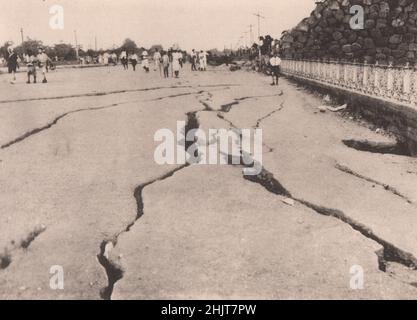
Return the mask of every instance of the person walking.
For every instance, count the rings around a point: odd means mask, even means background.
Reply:
[[[179,73],[181,68],[180,63],[180,59],[182,59],[182,54],[177,50],[175,50],[172,55],[173,63],[172,61],[173,67],[173,71],[176,79],[177,78],[179,77]]]
[[[9,46],[7,50],[7,54],[6,61],[7,61],[8,73],[12,75],[12,78],[10,82],[11,84],[15,84],[16,80],[16,75],[18,64],[18,57],[13,47]]]
[[[207,55],[208,55],[206,51],[201,50],[200,53],[199,57],[200,59],[200,67],[201,71],[206,71],[207,65]]]
[[[154,71],[157,71],[159,68],[160,75],[162,75],[162,71],[161,58],[162,58],[160,53],[158,49],[157,48],[153,56],[154,64]]]
[[[124,50],[123,50],[120,55],[120,60],[123,66],[124,70],[128,70],[128,61],[127,52]]]
[[[165,51],[162,57],[162,63],[164,74],[164,78],[169,78],[169,72],[170,60],[168,55]]]
[[[194,48],[193,50],[192,48],[191,57],[191,70],[193,71],[197,71],[196,62],[197,64],[197,55]]]
[[[39,64],[39,68],[41,69],[43,77],[42,83],[47,83],[46,74],[47,73],[46,66],[48,62],[50,59],[43,48],[41,48],[43,47],[39,48],[39,54],[38,52],[37,60]]]
[[[138,62],[138,56],[134,51],[130,58],[133,69],[133,71],[136,71],[136,66]]]
[[[145,73],[149,73],[149,66],[148,53],[146,50],[142,52],[142,68],[147,72]]]

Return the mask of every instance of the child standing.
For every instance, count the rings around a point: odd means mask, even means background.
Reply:
[[[34,80],[33,83],[36,83],[36,64],[37,62],[36,57],[31,50],[28,50],[26,64],[27,62],[27,75],[28,81],[27,79],[27,84],[30,84],[31,82],[31,75],[32,75]]]

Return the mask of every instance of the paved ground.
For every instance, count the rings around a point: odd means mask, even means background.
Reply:
[[[317,109],[324,101],[294,84],[282,79],[279,87],[269,87],[269,79],[258,74],[242,71],[232,73],[223,68],[212,69],[204,73],[183,72],[180,79],[161,79],[158,73],[125,72],[118,67],[76,70],[67,69],[49,73],[49,84],[26,85],[22,75],[14,86],[8,84],[6,75],[0,76],[0,286],[0,298],[139,299],[166,298],[253,298],[275,299],[308,298],[384,299],[417,298],[417,222],[417,160],[407,157],[358,151],[342,144],[343,139],[363,139],[390,143],[390,139],[331,112],[321,113]],[[240,166],[226,165],[157,165],[154,160],[154,152],[159,143],[152,138],[158,129],[167,128],[175,132],[178,119],[191,122],[194,114],[201,128],[261,128],[263,132],[263,173],[251,180],[245,179]],[[64,290],[51,290],[50,285],[50,268],[56,264],[64,268]],[[364,273],[364,289],[355,291],[350,287],[352,266],[360,266]]]

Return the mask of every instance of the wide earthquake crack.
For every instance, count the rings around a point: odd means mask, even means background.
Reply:
[[[243,175],[243,178],[247,180],[258,184],[262,186],[268,191],[276,195],[279,195],[291,199],[296,202],[315,211],[316,213],[327,216],[333,217],[347,224],[367,238],[376,242],[382,246],[382,249],[374,253],[378,256],[379,270],[386,272],[388,263],[393,262],[401,265],[409,271],[414,272],[417,270],[417,258],[412,254],[401,249],[377,235],[368,227],[349,217],[345,213],[340,210],[332,208],[328,208],[293,196],[290,191],[277,180],[271,172],[270,172],[263,167],[261,171],[258,175],[252,176],[247,176]],[[242,155],[238,166],[250,167],[244,164]],[[231,162],[232,156],[229,155],[229,164],[236,165],[235,162]]]
[[[144,188],[157,182],[163,181],[168,178],[172,177],[175,173],[191,165],[187,163],[180,166],[157,178],[140,185],[135,189],[133,195],[136,201],[137,207],[137,212],[135,218],[121,231],[116,234],[110,239],[104,240],[100,245],[99,253],[97,256],[98,261],[103,267],[105,269],[108,280],[108,285],[100,290],[100,296],[105,300],[110,300],[114,289],[114,285],[121,279],[123,278],[124,272],[122,267],[110,259],[109,254],[112,249],[116,246],[120,235],[130,231],[131,229],[144,214],[144,209],[143,192]],[[198,111],[196,111],[187,113],[187,120],[185,128],[185,136],[187,137],[188,132],[200,127],[196,115]],[[187,152],[189,144],[185,140],[184,143],[185,151]]]
[[[403,143],[399,142],[393,142],[395,143],[387,142],[376,142],[365,140],[358,140],[351,139],[347,140],[341,140],[347,147],[355,149],[359,151],[372,152],[370,153],[390,154],[406,156],[412,157],[412,155],[407,145]]]

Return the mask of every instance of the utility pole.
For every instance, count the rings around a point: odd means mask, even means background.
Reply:
[[[24,37],[23,28],[21,28],[20,30],[21,36],[21,40],[23,44],[24,41]]]
[[[248,46],[248,40],[247,36],[249,32],[247,30],[245,33],[244,31],[244,36],[243,36],[245,40],[244,43],[245,48],[249,47]]]
[[[76,57],[77,61],[79,60],[79,56],[78,45],[77,36],[77,32],[78,31],[74,30],[75,43]]]
[[[258,18],[258,40],[261,35],[261,30],[260,26],[261,24],[260,22],[261,18],[264,19],[266,18],[264,17],[258,12],[257,14],[253,14]]]
[[[95,52],[97,52],[97,36],[95,36]]]
[[[250,31],[250,46],[252,46],[254,42],[253,35],[253,25],[251,24],[249,25]]]

